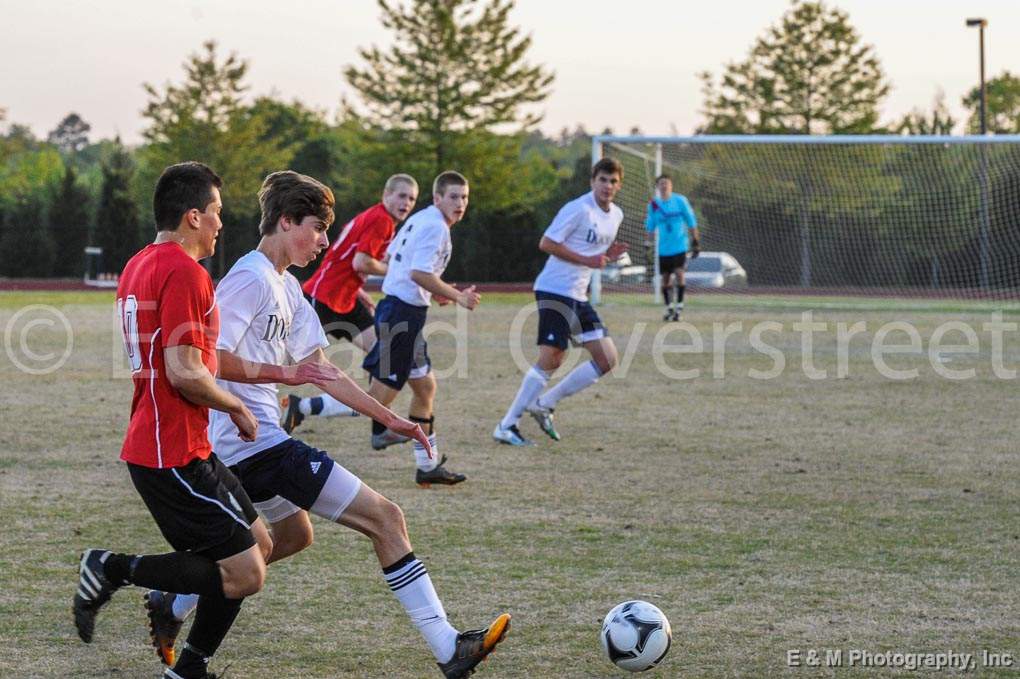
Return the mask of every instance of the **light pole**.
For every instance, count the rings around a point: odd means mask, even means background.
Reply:
[[[981,289],[987,289],[989,284],[989,259],[990,255],[988,169],[987,164],[987,150],[985,144],[981,143],[980,147],[981,155],[980,177],[981,189],[981,218],[979,236],[980,264],[980,285]],[[967,27],[978,27],[979,31],[980,104],[979,118],[981,135],[987,135],[987,98],[985,72],[985,29],[988,23],[985,18],[968,18],[965,23]]]
[[[986,85],[985,72],[985,29],[988,23],[986,19],[982,18],[968,18],[966,21],[966,27],[979,27],[979,58],[980,80],[980,133],[983,135],[987,133]]]

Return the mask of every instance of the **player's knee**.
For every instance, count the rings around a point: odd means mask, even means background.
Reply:
[[[380,497],[374,516],[375,532],[380,536],[406,533],[406,526],[403,511],[397,504],[384,497]]]
[[[265,559],[252,559],[246,568],[232,569],[223,575],[223,588],[224,596],[231,599],[239,599],[257,594],[263,588],[266,572]]]

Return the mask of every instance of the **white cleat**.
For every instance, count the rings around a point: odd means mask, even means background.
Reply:
[[[518,447],[535,446],[534,442],[523,437],[516,425],[505,428],[497,424],[492,435],[493,439],[501,443]]]

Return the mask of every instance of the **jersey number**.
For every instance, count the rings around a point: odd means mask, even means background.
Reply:
[[[133,294],[124,299],[118,299],[118,312],[120,317],[124,341],[132,372],[138,372],[141,368],[141,355],[139,343],[137,312],[138,308],[137,299]]]

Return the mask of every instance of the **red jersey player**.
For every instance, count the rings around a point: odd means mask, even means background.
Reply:
[[[374,305],[362,286],[369,275],[385,275],[387,270],[386,251],[394,236],[395,226],[409,215],[417,199],[418,187],[414,178],[406,174],[396,174],[387,179],[381,202],[360,213],[345,225],[335,242],[328,250],[315,273],[303,284],[303,291],[317,314],[324,331],[338,340],[348,339],[365,353],[375,344]],[[356,412],[323,392],[317,396],[303,399],[292,393],[280,400],[284,411],[283,427],[288,434],[308,415],[329,416],[357,416]],[[391,433],[392,443],[407,441],[405,437]]]
[[[244,597],[260,591],[265,575],[265,559],[272,547],[269,535],[238,479],[213,455],[206,433],[209,407],[228,413],[244,440],[254,440],[258,421],[239,399],[215,384],[218,317],[211,278],[197,261],[213,254],[221,224],[220,178],[204,164],[189,162],[167,167],[157,182],[153,199],[157,238],[128,262],[120,278],[117,303],[134,384],[131,417],[121,454],[136,488],[174,552],[157,555],[134,555],[89,548],[82,554],[73,611],[78,634],[87,643],[92,641],[97,613],[119,587],[130,584],[163,591],[201,594],[195,621],[179,659],[162,655],[169,664],[164,679],[197,679],[209,677],[207,665],[233,623]],[[293,385],[316,380],[322,368],[287,376]]]

